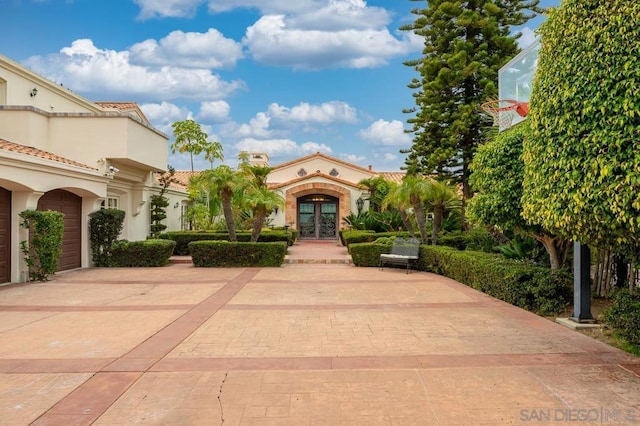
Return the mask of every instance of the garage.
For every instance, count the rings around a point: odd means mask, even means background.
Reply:
[[[45,193],[38,202],[38,210],[43,211],[48,210],[62,212],[64,215],[64,229],[62,254],[58,262],[58,270],[65,270],[77,268],[81,267],[81,224],[82,198],[68,191],[58,189]]]
[[[4,188],[0,187],[0,283],[9,282],[11,279],[11,267],[10,269],[11,259],[11,191],[9,191]]]

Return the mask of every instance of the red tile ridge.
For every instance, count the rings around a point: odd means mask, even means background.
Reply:
[[[32,147],[18,144],[1,139],[0,140],[0,149],[17,153],[22,154],[66,164],[75,166],[91,170],[98,171],[98,169],[76,161],[59,156],[55,154]]]

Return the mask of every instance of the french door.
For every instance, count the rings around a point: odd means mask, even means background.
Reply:
[[[324,196],[312,196],[299,200],[298,205],[299,238],[304,239],[333,239],[337,238],[338,201],[332,197]]]

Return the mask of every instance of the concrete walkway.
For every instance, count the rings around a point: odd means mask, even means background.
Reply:
[[[454,281],[431,274],[394,269],[358,268],[344,264],[290,264],[277,268],[208,269],[178,263],[165,268],[91,269],[58,274],[52,282],[0,287],[0,424],[5,425],[127,425],[140,423],[163,425],[380,425],[640,424],[640,360],[550,321],[491,298]],[[324,249],[343,253],[344,248],[328,245]]]

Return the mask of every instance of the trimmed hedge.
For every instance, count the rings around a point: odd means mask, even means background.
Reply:
[[[353,244],[358,243],[373,242],[377,239],[381,237],[390,237],[394,236],[401,237],[409,237],[409,233],[405,231],[397,232],[386,232],[376,233],[373,231],[368,231],[352,230],[350,231],[344,231],[342,234],[342,239],[344,240],[344,244],[349,247]]]
[[[572,299],[572,276],[570,272],[565,270],[553,271],[549,269],[517,261],[505,259],[499,256],[481,252],[461,251],[448,247],[430,246],[421,245],[420,250],[419,261],[419,269],[440,274],[465,284],[475,289],[514,305],[537,313],[541,315],[549,315],[563,311],[569,304]]]
[[[168,265],[176,244],[174,241],[163,240],[159,239],[150,239],[143,241],[136,241],[130,242],[125,240],[119,241],[113,244],[110,249],[110,255],[106,260],[107,266],[112,267],[158,267]]]
[[[432,272],[448,277],[506,302],[537,313],[541,315],[551,315],[563,311],[569,304],[572,299],[572,274],[565,270],[554,271],[527,263],[506,259],[499,255],[473,251],[462,251],[449,247],[426,245],[420,245],[418,269],[423,271]],[[378,243],[357,243],[350,245],[352,260],[355,266],[366,267],[378,267],[380,254],[391,252],[391,244],[386,244],[382,238]]]
[[[635,293],[631,293],[627,290],[622,290],[615,295],[612,306],[607,309],[604,313],[605,322],[613,329],[615,334],[625,340],[629,343],[640,348],[640,294]]]
[[[197,267],[277,267],[282,265],[287,251],[287,242],[246,243],[242,242],[233,243],[226,241],[212,241],[193,241],[188,245],[192,258],[193,264]]]
[[[377,267],[379,264],[380,254],[390,253],[392,244],[378,243],[354,243],[349,246],[353,265],[360,267]]]
[[[188,244],[194,241],[201,241],[205,240],[214,241],[228,241],[229,237],[227,232],[213,232],[191,231],[175,231],[161,234],[158,238],[163,239],[168,239],[176,242],[176,247],[174,251],[175,255],[180,255],[184,256],[190,254]],[[291,246],[294,242],[298,232],[292,231],[270,231],[261,233],[258,242],[286,242]],[[250,242],[251,236],[251,232],[238,232],[236,235],[239,242]]]

